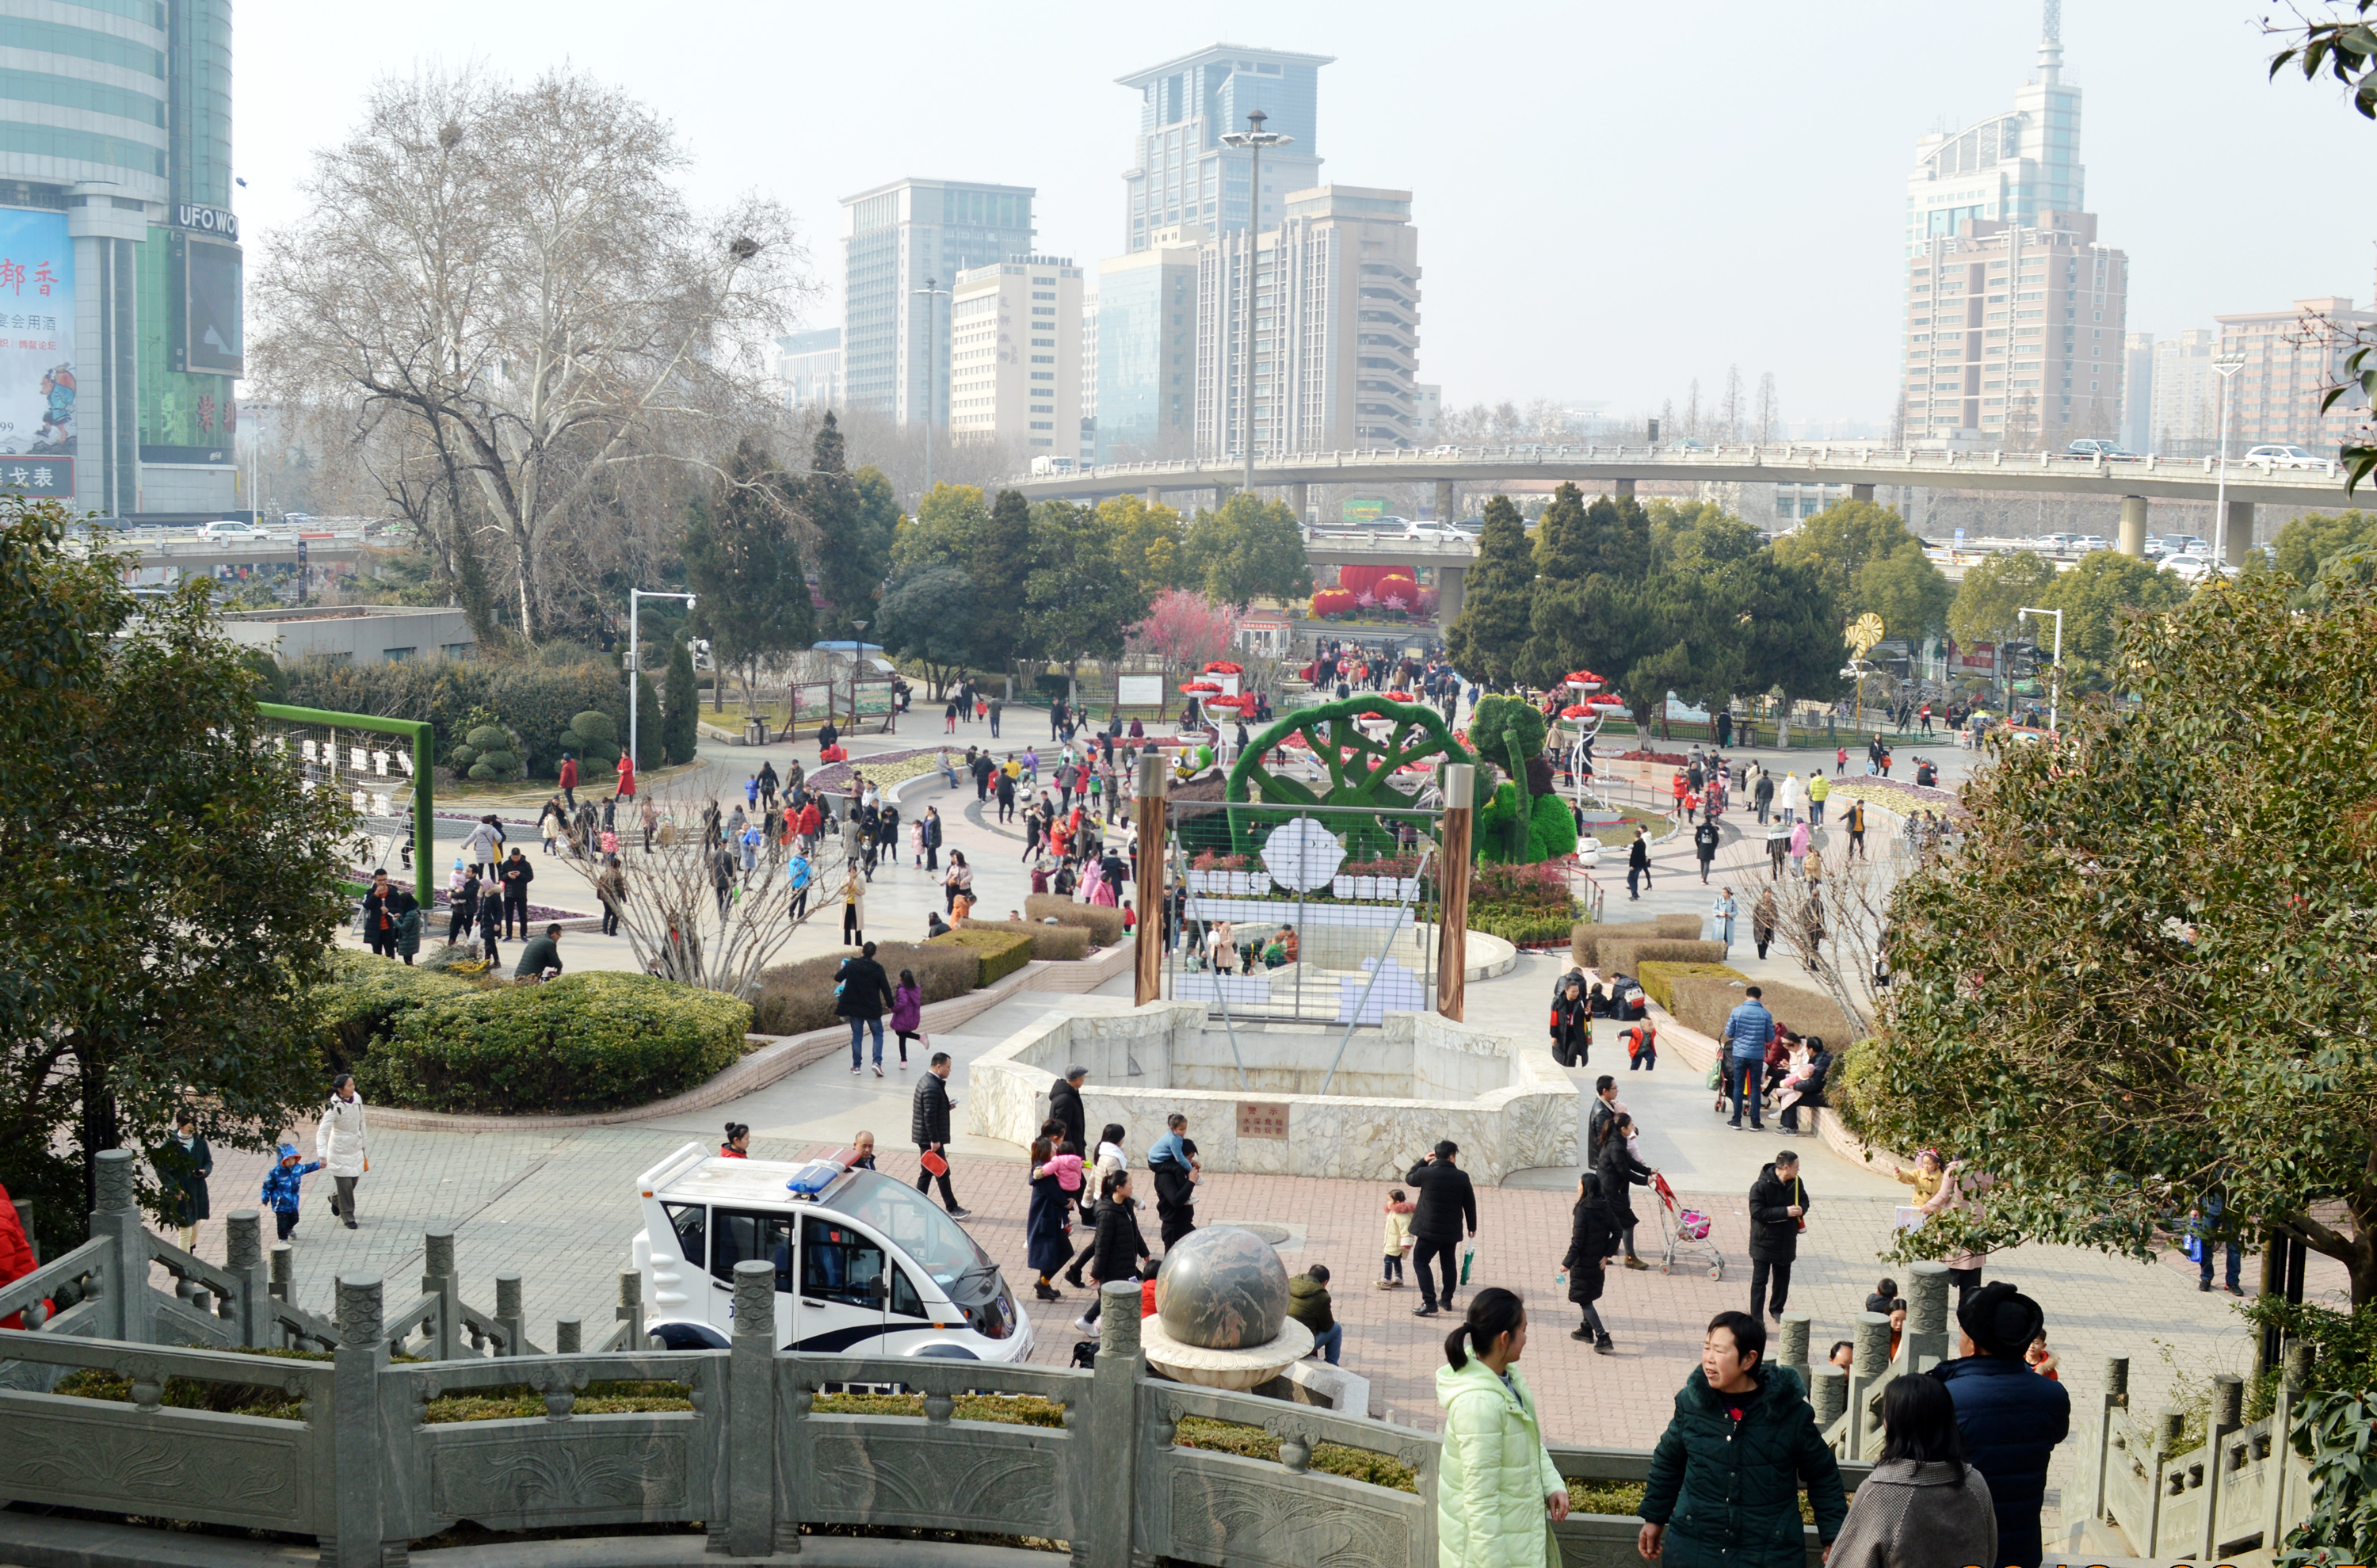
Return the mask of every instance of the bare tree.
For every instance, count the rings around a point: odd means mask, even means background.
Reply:
[[[796,915],[787,876],[789,848],[781,843],[762,847],[751,870],[742,868],[738,846],[714,839],[709,828],[718,820],[720,770],[703,770],[652,793],[663,823],[649,854],[623,844],[620,869],[627,892],[618,903],[620,927],[645,972],[747,999],[755,996],[758,975],[780,955],[796,929],[823,909],[837,906],[845,861],[841,843],[830,833],[822,835],[808,857],[813,871],[808,898]]]
[[[679,192],[686,156],[666,124],[626,95],[564,69],[519,89],[474,72],[380,83],[353,135],[317,155],[305,216],[272,237],[256,283],[258,380],[282,400],[353,406],[374,435],[391,417],[423,523],[448,545],[464,530],[503,541],[520,630],[532,642],[545,636],[567,566],[558,542],[624,466],[732,449],[736,422],[774,402],[765,359],[770,338],[812,288],[788,220],[776,205],[753,197],[708,220],[690,210]],[[475,525],[461,498],[469,492],[484,521]],[[443,487],[442,509],[419,485]]]
[[[1758,389],[1755,420],[1755,438],[1761,445],[1771,444],[1780,432],[1780,422],[1775,379],[1772,370],[1762,373]]]
[[[1775,885],[1778,940],[1808,970],[1812,980],[1840,1007],[1860,1038],[1871,1034],[1881,1016],[1887,987],[1876,964],[1884,948],[1890,896],[1900,878],[1914,868],[1895,834],[1877,831],[1867,835],[1875,851],[1872,858],[1845,859],[1847,834],[1838,832],[1816,856],[1824,870],[1821,879],[1787,877]]]
[[[1738,365],[1729,365],[1720,415],[1722,425],[1718,438],[1729,442],[1739,438],[1744,409],[1744,392],[1742,377]]]

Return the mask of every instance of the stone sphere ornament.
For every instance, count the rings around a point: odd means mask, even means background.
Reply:
[[[1165,1257],[1156,1282],[1157,1312],[1168,1335],[1183,1344],[1212,1350],[1239,1350],[1268,1344],[1278,1338],[1286,1317],[1289,1291],[1287,1272],[1272,1246],[1249,1230],[1234,1226],[1219,1226],[1195,1230],[1172,1248]]]

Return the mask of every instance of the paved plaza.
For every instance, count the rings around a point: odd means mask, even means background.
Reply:
[[[555,1316],[582,1317],[590,1340],[607,1332],[629,1237],[640,1226],[633,1177],[689,1139],[714,1145],[727,1119],[751,1123],[755,1156],[790,1159],[832,1149],[864,1128],[880,1139],[888,1170],[910,1172],[909,1095],[923,1061],[854,1076],[840,1052],[741,1099],[691,1115],[567,1131],[374,1132],[361,1230],[346,1231],[327,1215],[328,1188],[312,1189],[295,1245],[302,1302],[325,1311],[337,1275],[380,1275],[405,1284],[420,1270],[423,1229],[453,1226],[467,1299],[491,1306],[496,1272],[522,1273],[532,1335],[545,1342]],[[1702,1080],[1671,1051],[1655,1073],[1630,1073],[1607,1022],[1579,1083],[1613,1069],[1643,1131],[1643,1152],[1689,1205],[1710,1214],[1725,1272],[1714,1281],[1697,1258],[1672,1274],[1614,1270],[1601,1307],[1619,1353],[1602,1357],[1565,1336],[1573,1314],[1556,1278],[1567,1241],[1574,1170],[1524,1170],[1501,1188],[1482,1190],[1475,1282],[1507,1285],[1528,1295],[1541,1325],[1525,1364],[1555,1441],[1641,1447],[1654,1442],[1696,1358],[1702,1325],[1715,1311],[1747,1306],[1746,1193],[1760,1167],[1786,1143],[1780,1132],[1728,1130]],[[2096,1395],[2107,1354],[2130,1355],[2133,1409],[2150,1413],[2170,1397],[2175,1375],[2250,1371],[2255,1345],[2228,1296],[2198,1292],[2193,1265],[2174,1255],[2146,1265],[2066,1248],[2029,1247],[1991,1259],[1987,1277],[2013,1279],[2041,1299],[2079,1411]],[[1373,1413],[1428,1428],[1437,1418],[1433,1382],[1450,1318],[1415,1318],[1415,1289],[1378,1290],[1384,1182],[1213,1175],[1200,1187],[1200,1221],[1258,1220],[1286,1227],[1289,1269],[1329,1263],[1336,1314],[1347,1326],[1344,1363],[1372,1380]],[[1814,1355],[1844,1336],[1878,1276],[1906,1274],[1879,1262],[1906,1188],[1806,1138],[1794,1140],[1812,1200],[1789,1305],[1814,1314]],[[1028,1193],[1020,1147],[966,1136],[961,1106],[954,1177],[973,1232],[1028,1297],[1024,1220]],[[1021,838],[931,778],[907,788],[902,817],[941,803],[949,846],[965,849],[989,911],[1021,904],[1025,887]],[[1469,987],[1468,1021],[1541,1039],[1550,987],[1565,960],[1523,954],[1511,974]],[[1656,851],[1653,887],[1639,904],[1624,900],[1622,853],[1604,856],[1612,920],[1707,908],[1709,901],[1680,833]],[[931,1040],[957,1059],[950,1088],[962,1102],[972,1059],[1075,999],[1024,993]],[[905,864],[882,868],[869,892],[870,934],[910,937],[940,903],[938,878]],[[1729,815],[1717,869],[1748,905],[1752,871],[1764,875],[1763,840],[1746,808]],[[1023,1302],[1036,1327],[1036,1362],[1066,1363],[1087,1293],[1067,1290],[1063,1304]],[[252,1201],[264,1164],[259,1156],[224,1153],[213,1184],[217,1215]],[[723,795],[770,754],[781,769],[794,748],[705,748]],[[572,932],[563,951],[577,967],[626,966],[625,943]],[[1640,1250],[1656,1263],[1661,1234],[1653,1197],[1637,1192]],[[565,903],[569,870],[531,847],[547,902]],[[1754,977],[1794,978],[1781,950],[1762,964],[1743,940],[1734,962]],[[788,957],[836,947],[839,922],[805,928]],[[2341,1271],[2313,1259],[2312,1296],[2341,1300]],[[1949,740],[1923,750],[1956,779],[1968,757]],[[1102,987],[1092,1007],[1129,1006],[1128,976]],[[866,737],[858,756],[914,743],[917,737]],[[201,1251],[221,1256],[221,1220],[202,1235]],[[1830,756],[1798,751],[1782,765],[1802,771]],[[1662,781],[1666,768],[1626,769]]]

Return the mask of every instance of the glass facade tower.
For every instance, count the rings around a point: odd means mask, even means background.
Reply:
[[[1138,131],[1126,182],[1125,251],[1144,251],[1155,231],[1193,223],[1222,233],[1247,226],[1260,204],[1258,229],[1275,228],[1285,211],[1285,195],[1320,185],[1317,116],[1317,73],[1332,57],[1219,44],[1117,79],[1141,95]],[[1263,193],[1249,191],[1249,154],[1222,147],[1221,136],[1246,128],[1248,114],[1258,108],[1267,115],[1265,130],[1293,138],[1291,144],[1266,153],[1262,161]]]

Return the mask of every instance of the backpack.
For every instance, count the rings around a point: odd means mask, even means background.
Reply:
[[[1098,1348],[1098,1341],[1094,1339],[1084,1339],[1076,1342],[1071,1353],[1070,1367],[1093,1370]]]

